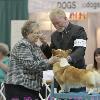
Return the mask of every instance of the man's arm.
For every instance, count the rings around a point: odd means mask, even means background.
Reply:
[[[53,36],[51,36],[51,42],[50,47],[45,40],[47,39],[42,39],[42,41],[40,41],[44,44],[41,45],[41,49],[46,57],[49,58],[52,56],[52,49],[56,49],[56,47],[53,42]]]
[[[84,58],[86,47],[87,36],[85,31],[84,28],[81,27],[78,32],[79,33],[76,33],[74,37],[75,37],[74,43],[74,47],[73,51],[74,51],[70,56],[71,59],[69,59],[71,63],[72,62],[75,63],[79,61],[79,60]]]
[[[45,56],[49,59],[52,55],[52,50],[47,43],[45,44],[43,44],[41,45],[41,49]]]
[[[57,49],[53,41],[53,35],[51,35],[51,41],[50,48],[53,49]]]

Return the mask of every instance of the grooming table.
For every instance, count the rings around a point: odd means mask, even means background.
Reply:
[[[50,96],[48,100],[56,100],[54,99],[55,97],[56,99],[57,100],[59,99],[68,100],[66,99],[80,100],[100,100],[100,94],[95,93],[91,95],[87,95],[89,94],[86,92],[78,92],[74,93],[76,92],[64,93],[54,93],[54,80],[51,85],[51,92]]]

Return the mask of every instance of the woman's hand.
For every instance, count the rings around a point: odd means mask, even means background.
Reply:
[[[59,57],[54,56],[52,57],[48,60],[49,65],[50,64],[53,64],[60,61]]]

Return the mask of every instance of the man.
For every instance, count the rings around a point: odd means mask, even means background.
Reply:
[[[45,55],[49,53],[47,52],[53,49],[61,49],[66,50],[71,49],[72,51],[71,55],[70,55],[66,58],[70,64],[74,66],[75,67],[82,69],[85,68],[85,62],[84,57],[86,48],[86,44],[87,36],[85,31],[83,27],[70,23],[66,16],[65,12],[62,9],[58,8],[57,9],[53,9],[50,14],[50,16],[49,16],[52,23],[56,29],[56,30],[51,36],[51,42],[50,47],[51,48],[47,49],[49,47],[46,42],[44,38],[42,37],[41,36],[41,41],[43,44],[41,48]],[[74,90],[74,91],[78,91],[76,90],[78,89]],[[49,56],[51,56],[50,53]]]

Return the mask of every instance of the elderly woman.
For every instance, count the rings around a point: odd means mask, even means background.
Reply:
[[[18,42],[14,47],[12,50],[10,60],[10,69],[8,73],[6,85],[5,83],[5,86],[6,100],[18,99],[19,100],[39,100],[39,91],[41,86],[42,76],[42,71],[49,69],[50,64],[52,64],[58,60],[56,57],[52,58],[48,60],[46,58],[39,47],[39,46],[36,45],[36,43],[40,37],[39,32],[39,26],[37,22],[33,21],[27,21],[23,27],[22,29],[22,33],[23,39]]]

